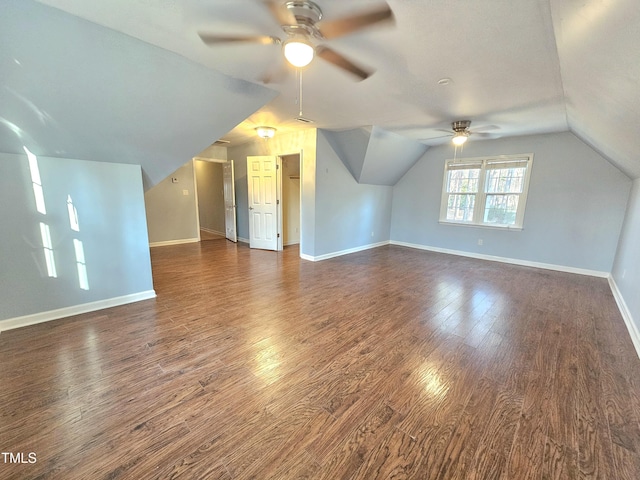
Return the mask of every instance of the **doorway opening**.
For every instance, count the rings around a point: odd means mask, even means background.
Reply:
[[[223,168],[224,164],[220,161],[206,159],[194,159],[194,168],[196,184],[198,217],[200,241],[225,240],[225,212],[224,191]]]
[[[282,247],[284,248],[294,245],[299,245],[300,241],[301,214],[300,203],[300,154],[281,155],[281,189]]]

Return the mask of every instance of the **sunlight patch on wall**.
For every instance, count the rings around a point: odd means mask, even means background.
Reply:
[[[36,155],[29,151],[27,147],[23,146],[24,151],[27,155],[32,185],[37,212],[43,215],[47,214],[42,182]],[[57,272],[53,247],[49,225],[43,222],[39,222],[40,231],[44,257],[47,269],[47,275],[51,278],[57,278]]]
[[[49,277],[56,278],[57,274],[55,262],[52,242],[51,240],[50,229],[48,225],[40,221],[40,229],[44,253],[45,260],[47,268],[47,272]]]
[[[73,231],[79,232],[79,224],[78,219],[77,210],[73,204],[72,198],[68,194],[67,201],[67,207],[69,219],[70,227]]]
[[[75,237],[73,240],[79,286],[82,290],[89,290],[89,286],[85,256],[83,242]],[[70,194],[67,195],[67,206],[70,228],[74,231],[79,233],[80,231],[78,213]]]
[[[79,285],[81,289],[85,290],[89,290],[89,285],[88,281],[87,270],[85,261],[84,250],[82,241],[77,239],[73,239],[75,254],[78,275]]]
[[[36,209],[40,214],[46,215],[46,207],[44,197],[42,184],[37,159],[38,158],[25,147],[22,147],[27,154],[33,190],[36,204]]]

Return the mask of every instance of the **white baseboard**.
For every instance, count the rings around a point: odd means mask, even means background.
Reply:
[[[18,317],[2,320],[0,320],[0,332],[13,329],[45,322],[67,317],[95,311],[149,299],[157,297],[154,290],[149,290],[132,294],[87,303]]]
[[[384,241],[382,242],[378,242],[373,244],[369,244],[340,251],[333,252],[317,256],[312,256],[300,253],[300,257],[306,260],[315,261],[320,261],[340,256],[358,252],[370,249],[375,248],[389,244],[389,241]]]
[[[613,277],[609,276],[608,280],[615,300],[623,318],[639,359],[640,357],[640,333],[634,321],[630,311]]]
[[[579,268],[554,264],[550,264],[532,261],[496,256],[475,253],[441,248],[392,240],[388,243],[395,245],[402,246],[440,253],[450,254],[478,259],[531,267],[564,272],[604,278],[609,278],[610,274],[606,272]]]
[[[182,239],[166,241],[156,242],[151,242],[148,246],[153,247],[165,246],[182,244],[199,242],[201,240],[197,238],[190,238],[188,239]]]
[[[219,231],[202,227],[199,229],[208,233],[225,237],[227,233]]]
[[[237,241],[240,242],[249,244],[250,242],[250,240],[246,238],[241,237],[237,237]]]

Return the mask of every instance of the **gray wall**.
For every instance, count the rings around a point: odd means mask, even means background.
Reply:
[[[140,166],[43,157],[37,159],[45,199],[46,214],[38,213],[36,207],[27,155],[0,154],[0,302],[0,319],[6,319],[149,291],[153,289]],[[57,274],[56,278],[48,277],[40,231],[40,222],[49,225]],[[82,242],[85,258],[89,290],[82,290],[79,285],[74,239]],[[79,231],[71,230],[67,204],[70,195],[77,212]]]
[[[157,243],[183,241],[188,240],[197,241],[199,237],[198,220],[196,205],[194,168],[193,161],[190,160],[155,186],[146,191],[144,195],[149,235],[149,241],[152,245]],[[176,183],[172,183],[172,178],[178,179]]]
[[[474,141],[473,136],[464,148],[464,158],[486,155],[534,153],[534,160],[523,231],[505,231],[487,228],[438,224],[445,159],[453,157],[453,149],[449,144],[429,149],[423,157],[394,187],[391,240],[434,247],[603,272],[611,271],[631,185],[631,180],[571,133],[504,138],[490,141]],[[478,245],[478,238],[483,238],[483,246]]]
[[[195,171],[197,188],[198,210],[200,228],[225,235],[225,213],[224,196],[223,173],[223,164],[214,162],[195,160]]]
[[[318,130],[316,165],[316,201],[315,210],[316,232],[314,256],[320,256],[368,245],[389,240],[393,187],[358,184],[332,146],[323,130]]]
[[[331,145],[333,149],[343,161],[357,182],[360,178],[364,164],[371,135],[372,127],[360,127],[360,128],[338,131],[325,131],[324,136]]]
[[[612,273],[613,278],[626,304],[637,330],[640,330],[640,279],[640,179],[636,179],[634,182],[616,256]]]

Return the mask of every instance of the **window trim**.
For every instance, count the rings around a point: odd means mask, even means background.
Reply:
[[[533,163],[534,153],[490,156],[450,159],[445,160],[441,196],[439,223],[449,225],[468,226],[518,231],[523,229],[526,206]],[[507,162],[525,161],[527,165],[524,177],[522,191],[519,195],[518,206],[514,225],[483,223],[486,201],[486,180],[487,164]],[[480,165],[480,172],[478,182],[478,191],[475,198],[473,217],[473,221],[458,221],[446,219],[449,193],[447,191],[449,166],[457,164]]]

